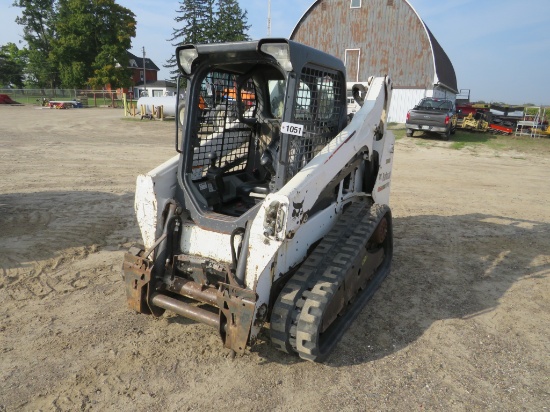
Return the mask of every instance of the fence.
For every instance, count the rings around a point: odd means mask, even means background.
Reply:
[[[122,98],[122,94],[115,91],[99,90],[60,89],[0,89],[0,94],[6,94],[13,100],[19,103],[24,104],[42,105],[44,101],[66,101],[75,100],[82,103],[82,107],[108,107],[123,108]]]

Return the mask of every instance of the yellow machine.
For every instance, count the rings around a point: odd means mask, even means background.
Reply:
[[[483,116],[481,116],[477,112],[475,116],[471,112],[468,116],[463,119],[462,123],[461,128],[466,129],[470,129],[480,131],[487,131],[489,127],[489,123],[487,121],[483,120]]]
[[[535,129],[534,134],[535,137],[544,136],[550,136],[550,127],[547,127],[546,130],[539,129]]]

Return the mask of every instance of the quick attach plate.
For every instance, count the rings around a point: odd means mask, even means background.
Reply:
[[[233,350],[240,355],[244,353],[249,336],[255,308],[255,303],[257,299],[255,292],[220,282],[218,297],[218,306],[220,309],[220,334],[225,347]]]
[[[123,266],[123,270],[128,307],[140,313],[150,314],[151,312],[147,304],[147,286],[151,279],[151,275],[152,265],[150,261],[142,259],[140,255],[143,253],[143,248],[133,245],[124,256]]]
[[[152,288],[150,283],[152,279],[153,264],[150,260],[141,258],[144,252],[144,248],[139,245],[133,245],[124,256],[123,266],[123,270],[128,307],[140,313],[151,314],[158,317],[164,313],[164,309],[158,308],[148,304]]]

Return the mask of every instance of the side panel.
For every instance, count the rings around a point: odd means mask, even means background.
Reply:
[[[381,158],[379,171],[372,195],[376,203],[383,204],[389,204],[390,191],[391,187],[391,176],[392,172],[395,137],[391,131],[386,131],[384,142],[384,146],[380,158]]]
[[[209,230],[202,229],[194,224],[182,224],[181,246],[183,253],[195,256],[199,256],[220,262],[231,263],[230,235],[225,234]],[[234,241],[235,245],[240,244],[241,236],[237,234]]]
[[[178,154],[154,169],[145,175],[138,175],[136,183],[136,189],[134,206],[139,227],[141,232],[144,245],[146,249],[152,246],[160,233],[157,233],[162,229],[157,227],[157,224],[160,220],[167,200],[174,199],[177,182],[177,167],[179,156]]]

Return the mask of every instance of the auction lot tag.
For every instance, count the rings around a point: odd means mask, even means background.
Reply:
[[[303,125],[285,122],[283,122],[281,127],[281,131],[284,133],[293,135],[298,136],[302,136],[303,134]]]

